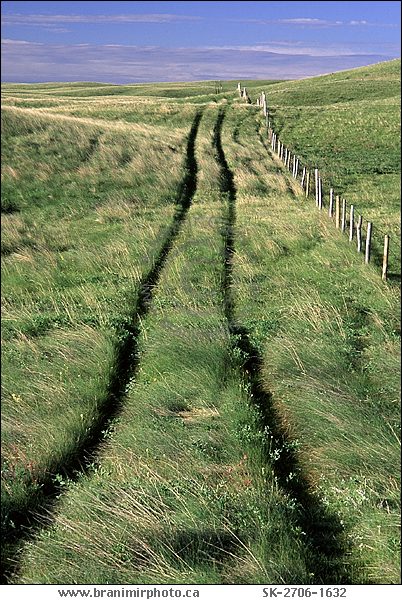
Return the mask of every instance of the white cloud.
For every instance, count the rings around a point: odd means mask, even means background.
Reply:
[[[142,14],[116,15],[56,15],[34,14],[2,14],[2,24],[7,25],[35,25],[44,27],[61,23],[72,24],[78,24],[82,23],[89,24],[116,23],[116,24],[137,23],[168,23],[192,21],[199,21],[202,17],[193,16],[166,14]]]
[[[382,27],[386,28],[399,26],[397,24],[369,22],[365,20],[352,20],[348,21],[336,20],[330,20],[307,17],[301,17],[300,18],[264,19],[234,19],[231,21],[254,24],[265,25],[286,25],[298,27],[329,28],[333,27],[348,26],[377,27]]]
[[[274,41],[272,42],[262,42],[251,45],[237,46],[238,45],[214,46],[207,47],[212,50],[224,49],[229,50],[235,50],[245,52],[257,52],[274,53],[291,56],[305,55],[317,57],[331,57],[355,55],[370,55],[375,54],[387,56],[391,54],[398,55],[400,49],[398,45],[385,43],[381,44],[363,43],[344,43],[287,41]]]

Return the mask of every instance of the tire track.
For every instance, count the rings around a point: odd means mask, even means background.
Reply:
[[[263,388],[262,380],[263,357],[252,341],[250,331],[236,321],[235,310],[235,297],[233,287],[233,257],[235,252],[236,190],[233,174],[229,167],[223,150],[221,137],[222,127],[225,116],[225,110],[221,109],[214,129],[213,143],[220,168],[220,190],[227,197],[228,211],[227,221],[222,233],[224,240],[224,267],[222,290],[225,314],[233,347],[243,358],[241,374],[249,390],[249,402],[257,411],[261,431],[266,433],[262,447],[264,460],[273,473],[284,494],[296,502],[296,522],[305,534],[306,565],[310,573],[314,575],[314,583],[328,584],[351,583],[351,576],[347,569],[343,558],[347,549],[347,544],[343,527],[337,515],[331,514],[327,508],[314,493],[308,477],[304,472],[280,414],[274,404],[271,393]],[[274,454],[278,459],[272,460]]]
[[[169,254],[185,220],[197,187],[197,174],[198,170],[195,154],[195,142],[202,114],[200,110],[194,118],[188,138],[184,168],[184,174],[175,199],[176,211],[162,247],[151,269],[140,282],[138,294],[134,299],[130,315],[117,326],[115,356],[105,400],[99,410],[99,416],[90,431],[80,439],[73,454],[67,457],[63,465],[55,464],[39,484],[41,495],[28,497],[24,506],[3,505],[3,514],[7,515],[6,523],[3,519],[3,549],[1,575],[1,583],[7,583],[10,577],[18,572],[18,560],[15,556],[21,551],[22,543],[32,537],[38,529],[48,526],[64,488],[66,479],[76,481],[81,476],[88,473],[93,466],[106,435],[123,409],[127,386],[137,373],[139,365],[138,343],[141,322],[150,310],[155,289]]]

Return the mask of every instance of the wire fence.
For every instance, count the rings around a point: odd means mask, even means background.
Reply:
[[[391,240],[390,234],[370,221],[366,221],[361,214],[357,214],[356,206],[352,204],[348,205],[345,199],[340,196],[332,186],[327,187],[327,194],[323,193],[323,181],[319,169],[303,163],[281,140],[276,132],[270,119],[265,91],[260,93],[255,104],[261,108],[266,122],[268,141],[274,154],[282,161],[285,167],[300,184],[306,198],[313,195],[317,208],[321,211],[326,211],[329,218],[333,220],[335,227],[348,236],[350,242],[355,242],[358,252],[363,255],[365,264],[372,262],[381,266],[381,276],[384,281],[391,277],[399,275],[396,273],[389,274],[389,267],[391,258],[393,264],[400,264],[401,250],[400,240],[395,237]],[[238,95],[247,102],[252,103],[247,90],[238,83]]]

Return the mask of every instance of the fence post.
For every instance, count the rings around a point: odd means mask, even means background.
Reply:
[[[389,235],[385,235],[384,240],[383,262],[382,269],[382,280],[386,281],[387,277],[388,264],[389,250],[389,243],[390,237]]]
[[[365,263],[368,264],[370,260],[371,243],[372,227],[372,223],[368,221],[367,228],[366,242],[365,253]]]
[[[322,181],[320,175],[318,178],[318,207],[321,211],[322,207]]]
[[[350,243],[353,239],[354,227],[354,205],[351,205],[350,208],[350,214],[349,233],[349,239]]]
[[[304,186],[306,174],[306,167],[303,167],[301,183],[301,186],[304,190]]]
[[[293,176],[296,180],[297,179],[298,173],[298,159],[294,154],[293,165]]]
[[[290,170],[290,163],[291,153],[289,150],[288,155],[287,162],[286,167],[287,165],[288,170]]]
[[[318,206],[318,169],[316,168],[314,169],[315,181],[315,194],[316,206]]]
[[[342,213],[341,224],[341,228],[342,232],[344,232],[346,227],[346,201],[344,198],[342,201]]]
[[[337,194],[335,201],[335,224],[337,229],[339,229],[340,225],[340,199],[338,195]]]
[[[311,172],[307,171],[306,179],[306,183],[305,194],[306,198],[307,198],[309,194],[310,182],[310,173]]]
[[[358,220],[357,226],[356,227],[357,247],[357,251],[361,253],[362,245],[362,223],[363,219],[362,215],[359,215]]]
[[[329,208],[328,212],[330,218],[331,217],[333,216],[333,203],[334,199],[333,192],[333,188],[330,188],[330,195]]]

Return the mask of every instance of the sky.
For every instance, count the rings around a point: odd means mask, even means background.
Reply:
[[[343,70],[400,57],[400,39],[401,3],[397,1],[184,1],[177,2],[122,1],[2,1],[2,81],[13,82],[86,81],[121,83],[239,79],[294,79]]]

